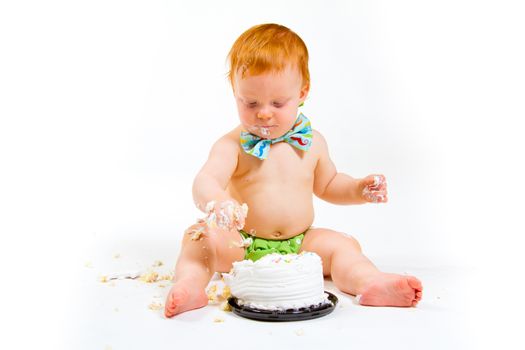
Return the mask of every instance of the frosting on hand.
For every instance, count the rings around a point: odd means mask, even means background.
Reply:
[[[233,200],[220,201],[222,202],[211,201],[206,204],[205,209],[206,216],[197,220],[197,223],[186,230],[186,233],[192,235],[191,240],[198,240],[203,233],[208,233],[210,229],[239,230],[243,228],[245,223],[245,219],[248,211],[248,207],[246,203],[240,205]]]

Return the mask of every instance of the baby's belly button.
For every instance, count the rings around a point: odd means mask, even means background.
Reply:
[[[282,235],[282,233],[277,231],[273,233],[270,235],[276,238],[280,238]]]

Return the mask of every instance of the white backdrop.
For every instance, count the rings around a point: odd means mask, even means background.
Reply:
[[[268,22],[282,23],[298,33],[309,47],[312,89],[303,111],[329,142],[331,155],[339,170],[358,177],[377,172],[385,173],[389,182],[390,203],[378,206],[339,207],[317,201],[316,226],[326,226],[357,236],[369,257],[385,260],[392,256],[403,256],[408,264],[424,256],[427,264],[472,266],[511,283],[522,253],[517,243],[525,232],[522,222],[523,128],[525,84],[522,8],[517,2],[459,1],[226,1],[69,1],[37,2],[9,1],[0,3],[0,227],[3,240],[0,257],[5,281],[19,281],[18,288],[3,288],[1,302],[13,325],[29,322],[41,340],[58,334],[40,328],[42,317],[72,298],[67,280],[73,265],[83,263],[86,242],[93,233],[110,241],[147,238],[179,241],[182,230],[199,216],[191,197],[191,183],[215,139],[236,125],[237,115],[227,78],[226,56],[233,41],[251,25]],[[23,337],[24,330],[14,327],[12,339]],[[49,275],[57,277],[51,286]]]

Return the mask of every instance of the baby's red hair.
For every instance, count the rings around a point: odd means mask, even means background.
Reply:
[[[257,75],[262,73],[275,71],[280,72],[290,64],[294,67],[297,67],[302,76],[303,82],[303,86],[309,86],[310,82],[310,77],[308,67],[308,53],[306,45],[300,37],[288,28],[284,26],[276,24],[261,24],[250,28],[242,34],[234,43],[228,55],[229,67],[228,77],[233,88],[234,78],[236,74],[241,74],[241,79],[248,75]]]

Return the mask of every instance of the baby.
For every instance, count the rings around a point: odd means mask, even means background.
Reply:
[[[165,316],[169,317],[207,305],[208,299],[205,289],[214,272],[229,272],[233,262],[245,259],[256,260],[267,254],[277,252],[283,254],[307,251],[314,252],[322,258],[324,276],[329,276],[342,292],[359,296],[360,305],[410,307],[416,305],[422,296],[422,284],[416,277],[380,272],[362,252],[359,243],[349,235],[326,228],[313,227],[313,194],[326,201],[337,204],[386,203],[388,198],[384,175],[370,175],[359,180],[338,172],[329,155],[326,141],[322,134],[311,128],[309,119],[297,110],[307,97],[310,85],[307,48],[299,36],[284,26],[273,24],[264,24],[250,28],[237,39],[229,54],[229,76],[241,124],[217,140],[210,151],[208,159],[194,180],[193,196],[198,208],[208,215],[189,228],[184,235],[181,252],[176,266],[174,282],[165,304]]]

